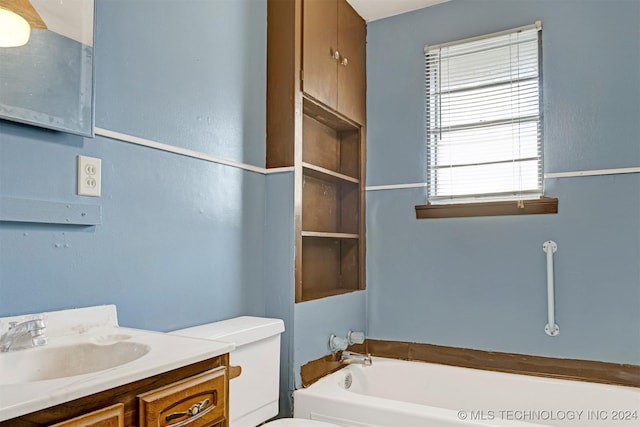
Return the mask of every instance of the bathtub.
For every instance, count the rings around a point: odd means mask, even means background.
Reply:
[[[401,427],[498,426],[519,427],[529,426],[622,427],[640,425],[640,388],[617,386],[486,371],[420,362],[410,362],[374,357],[372,366],[351,365],[325,377],[308,387],[294,392],[294,417],[324,421],[347,427],[370,427],[374,426]]]

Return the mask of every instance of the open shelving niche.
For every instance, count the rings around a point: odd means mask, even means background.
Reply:
[[[363,160],[362,127],[307,97],[303,97],[302,177],[301,238],[302,253],[300,282],[296,288],[296,303],[364,289],[364,239]]]

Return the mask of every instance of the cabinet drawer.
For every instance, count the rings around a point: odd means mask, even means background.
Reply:
[[[225,403],[227,396],[226,367],[220,367],[149,392],[138,396],[139,404],[139,419],[141,427],[146,426],[163,427],[167,426],[178,427],[184,426],[193,427],[203,427],[210,426],[224,418],[225,414]]]

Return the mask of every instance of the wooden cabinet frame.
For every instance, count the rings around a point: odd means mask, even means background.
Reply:
[[[304,84],[315,77],[303,73],[303,48],[304,4],[315,0],[268,0],[267,13],[267,167],[294,167],[294,184],[295,298],[297,302],[364,289],[366,281],[365,274],[366,243],[365,238],[365,208],[366,132],[364,112],[342,111],[338,91],[335,105],[324,104],[303,91]],[[366,27],[362,19],[360,31],[354,30],[356,18],[348,14],[350,20],[342,38],[357,34],[363,39],[350,44],[363,47],[366,39]],[[353,61],[361,60],[361,84],[355,92],[362,93],[360,101],[365,105],[364,48],[361,54],[352,57]],[[336,0],[336,19],[347,11],[354,12],[345,0]],[[342,84],[351,85],[355,78],[342,78]],[[321,32],[322,22],[307,22],[306,25],[319,27]],[[329,57],[330,41],[324,56]],[[361,115],[354,119],[346,114]],[[340,85],[338,75],[335,84]]]
[[[366,26],[363,20],[346,0],[303,0],[302,5],[302,91],[309,97],[318,101],[358,123],[365,125],[366,115]]]

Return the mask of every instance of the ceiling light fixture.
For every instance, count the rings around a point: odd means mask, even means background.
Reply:
[[[0,0],[0,47],[16,47],[25,45],[29,40],[32,28],[41,29],[47,29],[47,27],[35,9],[28,0]]]

